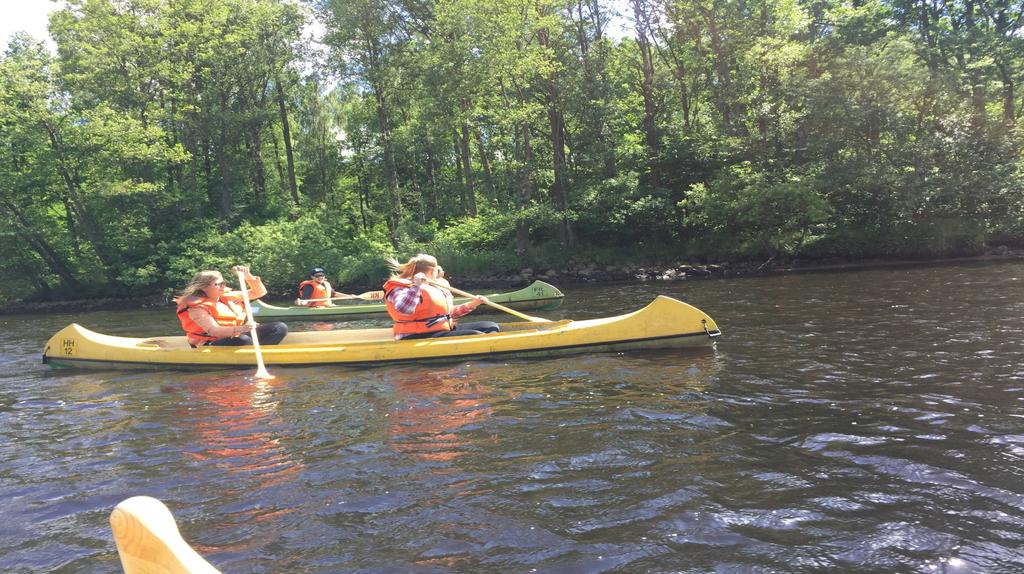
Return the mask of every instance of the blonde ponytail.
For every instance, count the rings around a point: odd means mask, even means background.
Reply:
[[[427,254],[418,254],[404,263],[400,263],[397,259],[390,257],[386,259],[389,267],[393,272],[391,278],[403,278],[408,279],[417,273],[425,271],[429,269],[438,267],[437,261],[435,257]]]

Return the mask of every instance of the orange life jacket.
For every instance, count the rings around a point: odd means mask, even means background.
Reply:
[[[303,299],[325,299],[332,296],[334,291],[329,282],[325,281],[323,284],[311,279],[301,282],[298,288],[298,298]],[[322,307],[328,305],[329,301],[315,301],[307,303],[309,307]],[[302,296],[302,289],[308,285],[312,287],[312,291],[311,296],[307,298]]]
[[[420,300],[412,315],[401,315],[395,308],[390,296],[391,292],[395,289],[401,287],[407,288],[412,286],[411,279],[393,278],[384,283],[385,300],[387,311],[394,322],[393,331],[396,336],[454,330],[454,321],[450,316],[453,306],[450,293],[430,285],[424,285],[420,287]]]
[[[190,297],[185,301],[179,304],[177,315],[191,345],[199,346],[223,337],[215,337],[210,335],[192,319],[189,313],[190,309],[196,307],[205,309],[218,325],[232,327],[244,324],[246,320],[246,315],[243,304],[237,299],[242,295],[238,292],[231,294],[225,294],[217,301],[204,297]]]

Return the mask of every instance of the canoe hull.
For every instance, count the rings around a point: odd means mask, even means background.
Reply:
[[[640,311],[609,318],[543,323],[504,323],[502,332],[487,335],[396,341],[390,337],[390,329],[315,331],[290,333],[280,345],[262,347],[264,362],[271,366],[343,365],[362,366],[385,364],[439,362],[480,358],[538,357],[607,351],[708,346],[720,332],[715,322],[699,309],[667,297],[660,297]],[[180,336],[145,339],[108,336],[71,324],[50,338],[44,350],[44,362],[56,366],[95,368],[235,368],[256,365],[253,347],[204,347],[191,350]]]
[[[385,317],[387,314],[384,303],[362,302],[348,302],[342,299],[333,306],[323,307],[311,307],[297,306],[281,307],[259,301],[253,302],[253,312],[256,319],[279,318],[326,320],[351,319],[374,317]],[[534,281],[531,285],[516,291],[486,295],[490,301],[519,310],[548,310],[559,307],[565,295],[557,288],[542,281]],[[486,306],[481,306],[475,313],[494,312],[498,311]],[[455,304],[467,302],[469,298],[455,298]]]

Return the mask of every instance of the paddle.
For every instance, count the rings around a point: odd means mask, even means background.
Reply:
[[[383,291],[368,291],[357,295],[347,294],[325,298],[299,299],[296,300],[301,304],[311,302],[319,302],[333,300],[361,299],[364,300],[379,300],[383,299]]]
[[[169,574],[220,574],[218,570],[197,553],[181,536],[171,512],[160,500],[146,496],[136,496],[122,501],[111,513],[110,522],[123,569],[126,574],[164,573]]]
[[[533,317],[522,313],[484,298],[485,303],[497,309],[530,322],[552,322],[547,318]],[[431,285],[442,289],[446,289],[454,293],[464,297],[475,298],[476,296],[472,294],[455,288],[449,285],[443,284],[428,280]]]
[[[257,334],[256,325],[253,316],[248,293],[248,288],[242,271],[236,271],[240,284],[247,320],[253,327],[249,332],[252,340],[257,362],[258,369],[255,375],[256,379],[272,379],[275,377],[266,370]]]

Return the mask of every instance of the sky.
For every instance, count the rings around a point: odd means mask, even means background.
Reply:
[[[52,51],[55,47],[50,38],[47,30],[48,16],[50,12],[60,9],[64,6],[63,1],[57,2],[50,0],[0,0],[4,5],[3,14],[0,18],[0,53],[6,48],[11,37],[18,31],[24,31],[35,38],[41,40],[45,40]]]

